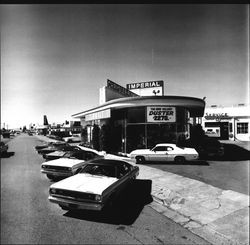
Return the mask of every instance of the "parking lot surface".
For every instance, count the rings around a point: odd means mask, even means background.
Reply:
[[[150,204],[155,210],[178,223],[213,244],[248,244],[249,238],[249,195],[228,189],[219,188],[201,181],[186,177],[173,173],[145,165],[139,165],[140,169],[139,179],[148,179],[152,180],[152,189],[151,193],[156,202]],[[37,136],[40,140],[45,141],[51,140],[43,136]],[[236,227],[241,227],[240,229]]]

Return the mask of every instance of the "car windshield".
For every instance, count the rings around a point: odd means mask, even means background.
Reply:
[[[115,168],[114,166],[102,165],[87,164],[81,171],[81,173],[87,173],[93,175],[98,175],[110,177],[116,177]]]

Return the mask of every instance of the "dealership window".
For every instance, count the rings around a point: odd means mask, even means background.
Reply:
[[[135,108],[129,108],[128,111],[128,123],[145,123],[145,107],[139,107]]]
[[[237,134],[247,134],[248,132],[248,123],[237,123]]]

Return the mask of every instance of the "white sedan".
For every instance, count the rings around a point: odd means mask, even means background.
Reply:
[[[100,211],[106,204],[111,203],[127,185],[139,175],[139,167],[128,161],[113,159],[96,159],[87,162],[79,173],[75,175],[60,181],[51,185],[49,189],[49,201],[59,205],[63,209],[83,209]]]
[[[81,169],[85,163],[85,160],[74,159],[64,158],[60,158],[58,159],[49,161],[42,163],[41,168],[41,173],[46,174],[49,179],[52,180],[56,180],[56,179],[69,177],[77,173],[81,170]]]
[[[174,144],[166,143],[160,143],[162,144],[157,144],[154,148],[150,149],[140,149],[132,151],[129,155],[134,160],[136,160],[136,163],[143,163],[146,161],[173,161],[177,163],[183,163],[186,161],[198,160],[199,156],[198,152],[193,148],[182,147],[178,147]]]

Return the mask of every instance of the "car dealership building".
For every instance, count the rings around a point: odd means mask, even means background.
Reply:
[[[192,125],[200,124],[204,113],[205,105],[205,101],[199,98],[180,96],[164,96],[164,81],[152,81],[140,83],[127,84],[127,89],[114,82],[107,80],[107,85],[100,89],[100,93],[99,97],[100,105],[94,108],[72,115],[72,117],[80,119],[82,127],[87,129],[87,140],[90,145],[93,138],[93,126],[97,124],[100,128],[104,125],[110,125],[113,132],[114,141],[116,141],[117,151],[128,153],[137,148],[150,148],[158,143],[171,142],[175,143],[181,137],[186,139],[190,137],[190,132]]]

